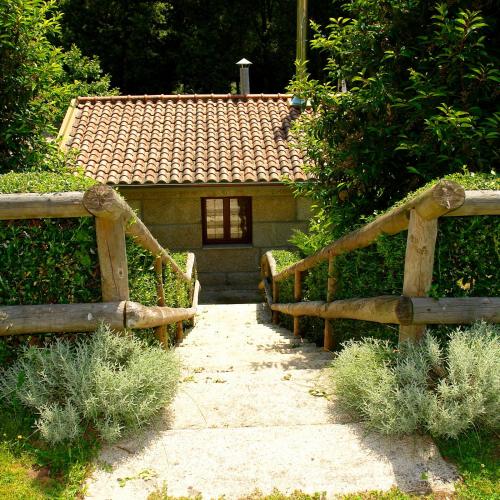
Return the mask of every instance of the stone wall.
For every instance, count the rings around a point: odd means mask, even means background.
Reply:
[[[272,248],[290,248],[288,241],[294,229],[307,230],[310,214],[310,202],[303,198],[294,198],[289,187],[280,185],[249,185],[205,186],[167,186],[123,187],[121,192],[131,206],[139,211],[141,217],[153,234],[163,246],[172,250],[192,250],[196,255],[200,281],[205,291],[231,289],[250,290],[254,293],[258,284],[260,256],[266,251]],[[252,244],[244,245],[216,245],[202,246],[201,197],[219,197],[222,196],[252,196]]]

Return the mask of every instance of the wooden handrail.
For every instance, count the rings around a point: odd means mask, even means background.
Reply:
[[[82,332],[93,331],[103,322],[107,324],[112,328],[118,330],[126,328],[150,328],[191,319],[196,313],[197,301],[189,308],[177,308],[154,306],[147,306],[131,301],[92,303],[0,306],[0,336],[30,334],[50,332]]]
[[[333,331],[330,319],[344,318],[400,325],[400,340],[417,340],[422,337],[427,324],[465,324],[482,319],[493,322],[500,322],[500,297],[477,297],[432,299],[427,297],[431,285],[434,260],[434,253],[439,216],[451,216],[500,215],[500,191],[487,190],[475,191],[466,191],[459,184],[449,181],[440,181],[436,185],[400,206],[393,209],[361,228],[346,235],[313,254],[276,273],[276,263],[271,252],[266,252],[261,259],[262,280],[259,286],[265,293],[266,300],[273,313],[273,321],[278,322],[280,312],[294,317],[294,334],[299,335],[299,318],[304,315],[325,318],[324,348],[329,351],[333,345]],[[335,256],[369,246],[382,234],[395,234],[408,228],[404,273],[403,295],[334,300],[336,288],[334,268]],[[302,273],[327,258],[329,262],[327,294],[327,301],[302,301]],[[279,282],[294,275],[294,303],[279,303]]]
[[[279,272],[275,277],[275,281],[281,281],[292,275],[296,271],[306,271],[321,261],[326,260],[330,257],[353,251],[371,245],[381,234],[396,234],[408,228],[410,213],[413,208],[424,220],[432,220],[460,207],[465,201],[465,191],[458,183],[444,180],[440,182],[430,189],[400,206],[395,208],[366,225],[342,237],[315,253]]]
[[[190,282],[191,278],[184,272],[180,268],[174,260],[169,254],[168,251],[161,246],[141,220],[138,218],[133,210],[118,193],[108,186],[100,184],[94,186],[84,193],[83,200],[83,204],[90,213],[97,217],[112,220],[124,220],[126,234],[135,238],[136,243],[156,256],[161,256],[164,262],[169,264],[175,272],[186,282]]]
[[[314,301],[280,304],[271,303],[269,308],[295,317],[300,316],[312,316],[327,319],[350,319],[389,324],[409,325],[434,324],[468,324],[481,320],[498,323],[500,319],[500,297],[468,297],[435,299],[426,297],[385,296],[369,298],[336,300],[332,302]]]
[[[39,218],[60,218],[89,217],[92,215],[83,205],[84,192],[64,192],[60,193],[39,194],[35,193],[0,194],[0,220],[28,219]]]
[[[85,192],[74,192],[39,194],[29,193],[0,195],[0,220],[42,218],[95,217],[97,245],[101,275],[103,303],[0,306],[0,335],[11,335],[35,333],[87,331],[95,330],[101,321],[115,329],[155,327],[157,337],[163,345],[167,345],[165,324],[177,323],[177,339],[182,340],[182,321],[194,319],[198,305],[200,282],[192,280],[196,275],[196,259],[193,253],[188,253],[185,272],[158,242],[128,204],[110,186],[96,185]],[[134,238],[135,242],[155,256],[157,306],[146,306],[129,301],[128,269],[125,242],[125,234]],[[182,280],[188,284],[192,303],[190,308],[170,308],[165,303],[163,285],[163,264],[169,265]]]
[[[188,252],[187,256],[186,265],[186,269],[185,274],[190,281],[192,280],[194,271],[195,271],[196,267],[196,258],[194,253],[190,252]]]
[[[467,190],[465,193],[465,200],[462,206],[443,215],[446,217],[467,216],[492,215],[500,215],[500,191],[496,190]]]

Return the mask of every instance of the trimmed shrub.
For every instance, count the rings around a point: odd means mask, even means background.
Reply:
[[[157,305],[156,278],[154,267],[155,258],[146,250],[134,243],[133,238],[127,237],[127,253],[129,272],[129,278],[130,300],[138,302],[144,305]],[[188,284],[177,276],[170,266],[164,266],[163,275],[165,302],[169,307],[190,307],[190,294]],[[134,333],[149,342],[156,342],[153,329],[134,330]],[[187,259],[187,252],[170,254],[176,263],[185,270]],[[175,323],[167,326],[170,342],[174,343],[176,328]]]
[[[74,440],[91,430],[95,430],[104,441],[115,441],[127,431],[145,425],[164,407],[173,399],[179,377],[179,362],[173,351],[166,351],[158,347],[148,346],[138,339],[130,336],[120,336],[102,325],[96,332],[86,337],[81,337],[75,342],[58,339],[46,347],[31,347],[24,349],[15,363],[0,375],[0,396],[5,402],[20,405],[34,412],[39,416],[36,425],[43,439],[52,444]]]
[[[349,411],[365,420],[377,431],[387,434],[404,434],[416,432],[427,432],[438,437],[453,438],[477,425],[484,430],[497,431],[500,427],[500,326],[478,323],[465,330],[457,329],[450,335],[447,347],[442,347],[434,337],[429,335],[420,343],[404,343],[399,350],[392,349],[388,342],[375,339],[347,342],[332,364],[332,380],[340,403]]]
[[[439,222],[433,280],[430,292],[431,297],[476,296],[500,296],[500,282],[498,278],[498,263],[500,259],[500,218],[496,216],[441,218]],[[371,246],[336,257],[335,268],[337,283],[336,298],[340,299],[386,295],[398,295],[402,293],[404,261],[407,233],[403,232],[396,235],[379,237]],[[324,226],[312,220],[312,234],[296,233],[292,241],[299,248],[300,254],[274,252],[278,267],[287,265],[317,250],[329,242],[357,228],[339,225],[333,228]],[[350,320],[335,320],[333,324],[337,349],[347,339],[371,336],[395,341],[397,337],[397,330],[394,326]],[[328,274],[326,263],[321,263],[305,274],[303,280],[304,300],[325,300]],[[457,182],[469,190],[480,189],[500,189],[500,178],[494,174],[464,174],[449,175],[445,178]],[[323,337],[323,321],[315,318],[302,318],[303,331],[321,345]],[[293,277],[280,288],[280,300],[293,302]],[[402,200],[397,205],[435,184],[435,180]],[[381,214],[374,213],[372,217],[359,222],[360,227]],[[283,316],[284,325],[290,320]]]
[[[0,260],[2,268],[0,276],[0,304],[8,305],[53,303],[94,302],[100,300],[100,285],[94,223],[93,218],[68,218],[64,219],[43,219],[0,221]],[[95,184],[92,180],[67,173],[13,174],[0,175],[0,193],[21,193],[31,192],[40,193],[84,190]]]
[[[0,261],[2,268],[0,275],[0,305],[60,303],[99,302],[101,298],[101,287],[94,218],[67,218],[63,219],[44,219],[0,221]],[[0,193],[41,193],[85,190],[95,184],[93,180],[66,172],[41,172],[37,173],[11,173],[0,176]],[[156,305],[156,294],[154,260],[149,253],[134,243],[131,238],[127,238],[127,251],[131,300],[147,305]],[[172,307],[189,307],[189,295],[187,286],[167,267],[164,272],[166,303]],[[0,339],[0,364],[13,356],[12,347],[19,342],[19,337]],[[186,262],[186,253],[172,255],[183,268]],[[134,331],[147,339],[153,339],[152,330]],[[169,330],[173,336],[175,327],[171,326]]]

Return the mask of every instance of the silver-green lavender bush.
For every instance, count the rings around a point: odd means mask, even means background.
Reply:
[[[175,353],[157,347],[147,346],[135,337],[118,335],[102,325],[94,334],[74,342],[59,340],[46,347],[30,347],[24,351],[14,365],[2,373],[0,379],[0,396],[7,401],[16,402],[36,413],[38,417],[36,424],[43,438],[50,443],[71,441],[82,435],[89,426],[95,429],[104,441],[114,441],[121,437],[124,431],[140,427],[147,423],[174,398],[179,378],[179,363]]]
[[[333,363],[332,374],[335,390],[340,402],[349,410],[364,419],[375,429],[386,434],[403,434],[415,432],[428,432],[435,436],[454,437],[474,426],[497,431],[500,427],[500,327],[482,322],[465,330],[457,329],[451,334],[446,348],[442,348],[436,339],[429,335],[419,344],[405,343],[395,352],[387,344],[369,339],[357,342],[348,342]]]

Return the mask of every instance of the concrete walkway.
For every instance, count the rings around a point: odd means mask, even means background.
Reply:
[[[106,448],[101,453],[98,468],[88,482],[87,499],[145,499],[152,491],[166,487],[168,494],[174,496],[202,494],[204,499],[218,498],[224,494],[226,500],[237,499],[256,490],[268,493],[274,488],[288,493],[298,488],[308,493],[326,492],[329,499],[342,494],[370,490],[387,490],[394,487],[410,492],[451,491],[457,473],[442,459],[432,441],[423,437],[387,438],[369,432],[363,424],[352,421],[337,408],[329,392],[325,368],[331,362],[331,354],[320,351],[315,345],[299,342],[287,330],[271,325],[262,305],[256,304],[202,306],[197,325],[177,350],[183,362],[183,381],[170,413],[141,435]]]

